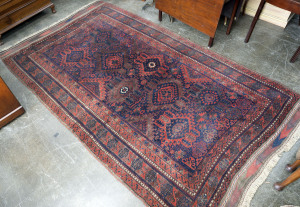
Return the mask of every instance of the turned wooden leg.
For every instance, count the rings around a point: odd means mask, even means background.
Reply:
[[[297,50],[294,54],[290,60],[291,63],[294,63],[299,55],[300,53],[300,45]]]
[[[213,44],[214,38],[215,37],[210,37],[208,45],[209,48],[211,48]]]
[[[288,178],[281,182],[278,182],[274,184],[274,188],[279,191],[283,190],[286,186],[290,184],[300,178],[300,169],[299,167],[296,171],[291,174]]]
[[[159,21],[162,21],[162,11],[159,10]]]
[[[244,42],[247,43],[249,40],[254,28],[264,6],[266,2],[266,0],[261,0],[260,4],[253,20],[247,35]]]
[[[49,8],[51,8],[52,13],[56,13],[55,6],[56,5],[53,5]]]
[[[227,29],[226,34],[227,35],[231,34],[230,33],[233,22],[236,15],[237,9],[240,2],[240,0],[235,0],[235,2],[233,10],[231,15],[230,22]]]
[[[295,171],[298,167],[299,165],[300,167],[300,160],[296,160],[293,164],[289,164],[286,166],[286,170],[290,172],[291,172]]]

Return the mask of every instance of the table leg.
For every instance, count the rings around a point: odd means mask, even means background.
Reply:
[[[253,20],[251,24],[250,28],[244,41],[246,43],[248,42],[253,31],[257,21],[266,2],[266,0],[261,0],[260,4]]]
[[[274,188],[279,191],[283,190],[286,186],[290,184],[300,178],[300,168],[298,168],[295,172],[291,174],[288,178],[281,182],[278,182],[274,184]]]
[[[235,0],[235,2],[233,10],[231,15],[230,22],[227,29],[226,34],[227,35],[229,35],[231,30],[232,25],[237,11],[238,6],[240,2],[240,0]]]
[[[211,48],[213,44],[214,38],[215,37],[210,37],[208,45],[209,48]]]
[[[159,21],[162,21],[162,12],[163,11],[159,10]]]

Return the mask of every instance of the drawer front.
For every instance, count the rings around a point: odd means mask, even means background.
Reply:
[[[37,13],[39,13],[37,12],[51,3],[49,0],[36,0],[34,1],[26,1],[30,3],[24,6],[19,8],[8,14],[1,16],[0,17],[0,33],[2,33],[7,30],[7,28],[17,24],[24,19],[26,19],[31,16]],[[18,1],[20,0],[15,0]]]

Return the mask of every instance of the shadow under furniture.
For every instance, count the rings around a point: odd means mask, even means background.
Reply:
[[[247,43],[249,40],[256,24],[263,9],[265,5],[265,3],[269,3],[280,8],[290,11],[299,15],[300,15],[300,0],[261,0],[261,1],[258,8],[250,27],[250,28],[247,35],[245,39],[245,43]],[[293,56],[290,60],[290,62],[295,62],[295,61],[297,57],[300,53],[300,46],[299,46],[297,51],[295,52]],[[299,25],[300,23],[300,18],[299,20]]]

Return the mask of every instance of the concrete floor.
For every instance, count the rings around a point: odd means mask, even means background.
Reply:
[[[0,75],[11,89],[25,109],[27,113],[0,130],[0,207],[22,206],[65,206],[110,206],[122,206],[127,207],[144,206],[143,202],[138,198],[97,161],[69,130],[52,115],[33,93],[23,86],[19,80],[0,62]],[[220,22],[214,44],[211,50],[231,59],[300,93],[300,57],[295,64],[288,63],[289,59],[300,44],[300,27],[296,25],[297,20],[293,19],[285,29],[263,22],[259,21],[248,45],[243,42],[252,18],[244,16],[234,23],[231,35],[225,36],[226,27]],[[283,154],[279,162],[270,174],[264,184],[260,186],[251,202],[251,206],[259,207],[264,206],[300,205],[300,181],[296,182],[280,193],[273,190],[272,185],[276,181],[284,179],[288,174],[282,170],[286,164],[294,161],[295,152],[300,146],[300,139],[290,151]],[[15,44],[26,37],[51,25],[94,0],[51,0],[56,6],[57,14],[52,14],[49,8],[21,25],[3,35],[4,45],[0,47],[0,51]],[[163,15],[163,23],[157,21],[158,11],[153,8],[149,8],[145,11],[140,10],[145,3],[137,0],[110,0],[109,2],[163,26],[174,32],[179,34],[202,46],[207,46],[208,37],[196,30],[178,21],[170,23],[166,15]]]

